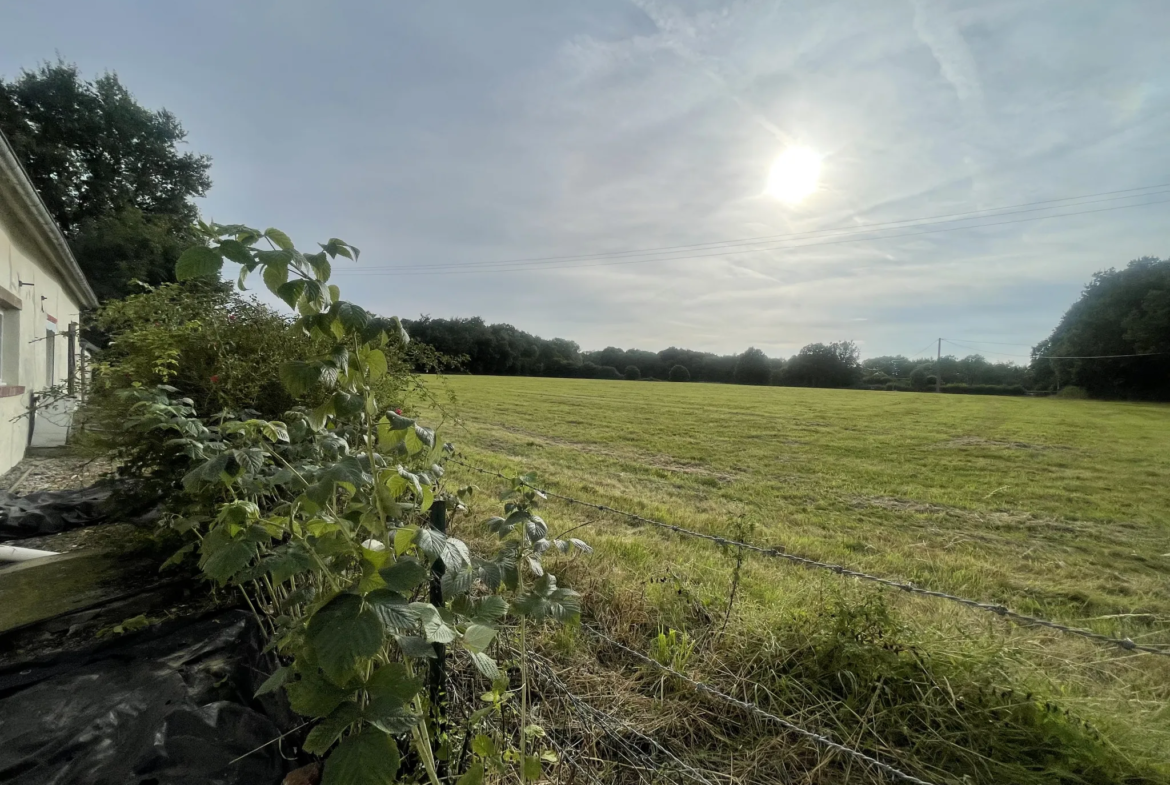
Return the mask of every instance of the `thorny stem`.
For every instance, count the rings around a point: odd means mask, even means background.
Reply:
[[[519,763],[520,783],[526,782],[526,772],[525,768],[526,754],[526,732],[528,725],[528,687],[527,668],[526,617],[521,615],[519,631],[521,686],[521,715],[519,744],[520,754]],[[523,594],[523,575],[522,570],[518,570],[517,595]]]

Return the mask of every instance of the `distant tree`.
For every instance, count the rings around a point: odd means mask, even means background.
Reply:
[[[933,363],[923,363],[913,369],[909,376],[910,385],[914,390],[923,391],[928,389],[934,386],[936,378]]]
[[[751,346],[739,357],[735,366],[733,376],[734,382],[738,384],[765,385],[770,382],[771,368],[770,361],[763,351]]]
[[[129,281],[136,280],[155,286],[171,280],[175,264],[184,249],[193,243],[186,226],[175,226],[174,219],[164,216],[146,216],[137,207],[125,206],[114,214],[85,221],[70,243],[76,259],[85,261],[87,279],[101,301],[127,296]]]
[[[851,340],[828,344],[818,343],[805,346],[785,366],[781,377],[784,385],[795,386],[822,387],[847,387],[857,383],[860,379],[861,371],[858,348]]]
[[[624,372],[624,379],[632,381],[636,381],[641,379],[641,374],[639,368],[634,365],[628,365]]]
[[[1031,369],[1036,385],[1043,389],[1058,389],[1070,384],[1079,387],[1092,397],[1158,400],[1170,400],[1170,260],[1145,257],[1133,261],[1123,270],[1112,269],[1096,273],[1079,300],[1070,307],[1050,336],[1034,348]],[[1107,355],[1145,355],[1141,356],[1102,358]],[[1076,357],[1093,359],[1057,359],[1061,357]]]
[[[0,126],[60,228],[73,245],[80,266],[90,279],[101,282],[103,296],[122,296],[128,292],[126,275],[157,281],[173,280],[174,261],[168,243],[159,242],[159,232],[182,234],[198,215],[193,198],[205,195],[210,185],[208,156],[178,150],[187,137],[178,120],[168,110],[153,111],[140,106],[112,72],[91,81],[82,80],[77,66],[60,60],[22,73],[12,81],[0,80]],[[107,268],[123,249],[132,252],[116,270]],[[131,238],[134,229],[142,230],[143,238]],[[157,247],[157,257],[146,252]]]
[[[602,366],[597,368],[594,378],[613,380],[619,380],[623,378],[622,374],[614,366]]]
[[[673,382],[685,382],[690,381],[691,376],[687,368],[681,365],[674,365],[669,372],[669,380]]]

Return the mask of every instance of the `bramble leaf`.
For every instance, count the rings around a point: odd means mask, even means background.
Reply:
[[[357,734],[346,737],[326,760],[321,785],[394,785],[400,762],[398,748],[392,737],[377,728],[367,727]]]

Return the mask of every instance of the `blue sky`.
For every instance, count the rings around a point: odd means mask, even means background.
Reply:
[[[940,335],[982,348],[991,359],[1006,359],[1047,334],[1093,272],[1141,256],[1170,254],[1169,205],[1170,191],[1058,203],[1063,208],[977,221],[1014,223],[942,232],[833,235],[849,242],[806,242],[680,251],[664,262],[596,254],[871,225],[1170,183],[1170,2],[863,0],[852,2],[337,2],[2,1],[0,9],[0,72],[7,77],[56,54],[78,63],[87,76],[114,69],[144,105],[171,109],[188,129],[191,148],[213,156],[213,186],[200,208],[208,219],[283,228],[303,247],[335,235],[362,247],[361,265],[336,276],[346,296],[375,311],[407,317],[479,315],[539,334],[571,338],[589,350],[610,345],[657,350],[670,345],[732,353],[753,344],[782,357],[813,341],[856,339],[866,355],[915,352]],[[823,155],[819,190],[795,206],[763,194],[771,162],[794,144]],[[475,272],[475,263],[564,256],[592,258],[499,266],[509,272]],[[1021,221],[1063,212],[1083,215]]]

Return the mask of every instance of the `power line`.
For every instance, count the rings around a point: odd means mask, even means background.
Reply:
[[[985,353],[1005,356],[1038,359],[1109,359],[1160,356],[1164,356],[1170,353],[1162,352],[1137,353],[1105,355],[1072,356],[1052,355],[1030,355],[1012,354],[981,349],[944,338],[943,341],[964,348],[975,351],[985,351]]]
[[[820,746],[839,753],[877,769],[890,778],[915,785],[932,785],[931,783],[908,774],[864,753],[841,744],[827,737],[800,727],[749,702],[738,699],[707,684],[690,678],[682,673],[614,640],[600,631],[582,624],[583,629],[603,641],[631,655],[646,664],[662,672],[667,673],[689,684],[698,691],[736,706],[750,713],[779,725],[790,732],[808,739]]]
[[[699,532],[607,506],[577,499],[533,486],[529,483],[521,481],[524,485],[545,495],[573,504],[621,516],[690,537],[707,540],[721,546],[737,547],[770,557],[788,561],[807,567],[830,571],[842,576],[851,577],[911,593],[951,601],[975,609],[993,613],[1022,624],[1047,628],[1119,647],[1129,651],[1138,651],[1170,657],[1170,648],[1160,648],[1139,644],[1128,638],[1121,639],[1012,611],[1005,606],[982,602],[938,591],[921,588],[911,583],[886,578],[850,569],[841,565],[823,562],[787,552],[779,548],[766,548],[725,537]],[[451,457],[452,462],[486,475],[494,476],[509,482],[513,479],[499,472],[482,468]]]
[[[956,213],[914,217],[874,223],[863,226],[830,227],[800,232],[793,232],[690,244],[567,255],[538,257],[530,257],[461,263],[466,266],[503,265],[549,261],[571,261],[665,253],[679,250],[752,244],[788,237],[797,237],[827,233],[847,233],[866,232],[899,224],[958,218],[962,216],[997,217],[993,214],[1012,209],[1014,214],[1079,206],[1117,200],[1139,198],[1167,193],[1156,189],[1170,188],[1169,183],[1115,191],[1101,192],[1078,196],[1001,206]],[[1053,207],[1040,207],[1033,210],[1017,210],[1019,208],[1094,198],[1100,196],[1106,196],[1111,198],[1073,205],[1061,205]],[[1115,196],[1127,192],[1131,196]],[[1132,193],[1144,190],[1148,193]]]
[[[375,276],[412,275],[436,275],[523,272],[640,264],[658,262],[683,261],[732,256],[771,251],[792,250],[849,243],[866,240],[877,241],[910,237],[967,229],[977,229],[1057,218],[1070,217],[1168,203],[1170,199],[1097,209],[962,226],[936,228],[923,231],[870,237],[848,237],[826,241],[704,254],[657,258],[610,261],[592,264],[548,265],[528,267],[502,267],[490,269],[469,269],[469,264],[459,264],[407,267],[369,271],[349,269],[338,270],[333,274]],[[861,230],[855,234],[865,234],[870,230]],[[594,260],[605,257],[589,257]]]

